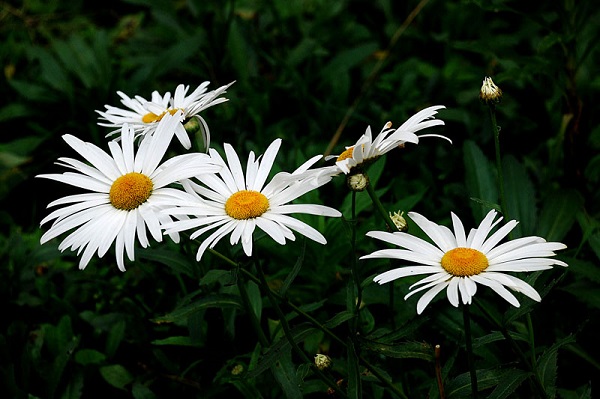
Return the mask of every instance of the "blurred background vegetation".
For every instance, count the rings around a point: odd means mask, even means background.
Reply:
[[[445,104],[439,115],[447,124],[436,131],[454,140],[423,139],[420,145],[393,152],[375,165],[371,175],[389,211],[415,210],[440,223],[447,223],[452,210],[472,227],[486,211],[481,202],[499,202],[495,187],[494,148],[487,109],[477,99],[483,77],[490,75],[505,93],[497,110],[511,218],[520,220],[518,235],[537,235],[566,243],[570,249],[560,256],[571,265],[566,271],[554,269],[538,277],[535,287],[546,295],[533,313],[540,355],[545,349],[556,396],[568,398],[590,397],[590,381],[600,376],[599,353],[595,338],[600,325],[600,190],[599,64],[600,12],[594,0],[539,2],[509,0],[481,1],[307,0],[178,0],[76,1],[0,1],[0,57],[3,73],[0,82],[0,294],[7,314],[0,322],[0,380],[7,397],[239,397],[282,397],[285,384],[273,384],[267,371],[242,381],[231,374],[235,366],[256,364],[255,338],[241,309],[207,305],[192,313],[159,319],[180,307],[213,293],[230,294],[236,289],[228,268],[209,255],[198,265],[192,258],[197,245],[165,243],[140,252],[125,274],[118,271],[111,256],[93,260],[85,271],[78,271],[76,254],[57,252],[58,240],[40,247],[40,221],[47,213],[46,204],[73,191],[56,183],[33,178],[36,174],[63,172],[54,163],[60,156],[76,156],[60,137],[68,133],[106,149],[106,129],[97,125],[97,110],[120,105],[116,91],[149,98],[152,91],[171,92],[182,82],[193,88],[209,79],[211,89],[235,81],[226,96],[230,101],[204,112],[216,148],[229,141],[240,154],[262,153],[274,138],[284,138],[276,167],[289,171],[311,156],[330,152],[336,154],[355,142],[369,124],[376,133],[388,120],[398,126],[422,107]],[[315,298],[326,299],[310,309],[323,322],[344,309],[350,250],[343,221],[307,217],[331,242],[325,247],[299,240],[284,247],[258,242],[274,285],[284,280],[299,253],[304,254],[304,265],[287,296],[301,306],[313,303]],[[365,337],[382,325],[419,324],[405,337],[425,344],[453,348],[460,342],[460,313],[443,303],[420,318],[415,318],[414,301],[403,302],[407,284],[397,287],[395,313],[386,308],[388,289],[365,285]],[[375,353],[379,366],[412,397],[437,397],[430,359],[385,359]],[[307,198],[340,209],[349,218],[348,194],[342,177]],[[366,195],[359,194],[359,237],[369,230],[383,228]],[[481,343],[479,365],[493,367],[509,364],[501,343]],[[345,358],[323,334],[315,333],[303,341],[305,350]],[[325,395],[321,381],[306,379],[302,390],[307,397]],[[374,384],[365,387],[365,397],[394,397]],[[364,263],[364,280],[385,268],[384,263]],[[255,286],[250,292],[271,320],[269,306]],[[359,251],[373,251],[377,245],[361,237]],[[451,384],[459,373],[448,362],[447,377]],[[484,323],[474,331],[481,336],[490,333]],[[495,307],[501,316],[508,305],[500,303]],[[447,359],[462,359],[448,348]],[[240,251],[221,247],[235,258]]]

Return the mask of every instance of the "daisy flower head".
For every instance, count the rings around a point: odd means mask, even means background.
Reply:
[[[281,139],[276,139],[269,146],[262,157],[256,157],[253,151],[249,153],[245,174],[238,156],[231,145],[224,144],[226,162],[215,149],[210,149],[209,154],[213,162],[222,167],[218,175],[204,175],[196,177],[200,185],[190,180],[183,182],[184,187],[189,195],[175,207],[164,210],[167,214],[175,216],[192,216],[189,220],[175,221],[164,226],[167,234],[196,228],[189,238],[194,239],[211,230],[215,229],[200,245],[197,255],[197,261],[201,259],[207,248],[212,248],[226,235],[230,234],[230,244],[235,245],[241,241],[242,247],[247,257],[252,255],[254,230],[258,227],[279,244],[284,245],[287,240],[295,240],[294,231],[324,245],[326,240],[321,233],[309,225],[290,216],[297,213],[336,217],[342,216],[340,212],[332,208],[316,204],[289,204],[294,200],[319,186],[315,184],[311,184],[315,173],[308,168],[321,157],[312,158],[292,173],[279,172],[267,183],[268,177],[281,144]]]
[[[75,229],[59,244],[59,250],[63,251],[68,248],[81,254],[79,268],[83,270],[96,252],[101,258],[115,242],[116,261],[120,270],[124,271],[124,251],[130,260],[134,261],[134,245],[136,237],[143,248],[149,245],[146,228],[156,241],[162,241],[161,224],[173,220],[158,210],[170,206],[181,190],[168,187],[171,183],[203,173],[216,173],[220,167],[213,165],[208,154],[193,153],[176,156],[160,164],[172,139],[180,117],[179,112],[172,116],[167,114],[158,124],[155,134],[143,138],[136,154],[134,150],[134,129],[125,124],[121,129],[121,140],[109,142],[110,155],[92,143],[87,143],[71,135],[62,136],[66,143],[81,155],[88,163],[71,158],[59,158],[58,164],[74,170],[60,174],[44,174],[36,176],[64,183],[89,191],[85,193],[66,196],[50,203],[48,207],[69,204],[52,212],[41,221],[42,225],[54,219],[52,226],[41,238],[41,245],[68,231]],[[174,232],[170,237],[176,242],[180,241],[178,235]]]
[[[436,137],[446,139],[451,143],[450,139],[444,136],[435,134],[417,135],[415,133],[426,128],[434,126],[444,125],[444,121],[434,118],[438,110],[446,107],[439,105],[426,108],[418,112],[396,129],[392,128],[392,122],[386,122],[379,134],[373,139],[370,125],[366,130],[365,134],[362,135],[355,144],[349,147],[339,155],[329,156],[325,159],[336,159],[335,165],[321,169],[321,175],[330,177],[342,173],[349,175],[353,168],[363,168],[383,155],[407,142],[411,143],[418,144],[420,137]]]
[[[195,125],[201,130],[206,148],[210,146],[210,135],[208,125],[200,113],[204,110],[212,106],[228,101],[228,99],[220,97],[233,83],[219,87],[218,89],[206,92],[209,82],[204,82],[188,95],[190,87],[182,84],[178,85],[172,97],[170,91],[162,95],[158,92],[154,91],[150,100],[137,96],[131,98],[118,90],[117,94],[121,97],[121,103],[128,109],[105,105],[106,111],[96,111],[100,116],[99,125],[114,128],[107,137],[119,132],[122,125],[126,123],[135,131],[136,135],[143,135],[152,134],[156,129],[160,120],[167,114],[175,115],[180,110],[179,123],[176,127],[175,134],[185,149],[191,149],[191,143],[185,125]]]
[[[508,289],[519,292],[532,299],[539,302],[541,298],[537,291],[527,283],[507,273],[516,272],[528,272],[551,269],[553,265],[568,266],[564,262],[550,257],[555,255],[554,251],[566,248],[564,244],[556,242],[547,242],[543,238],[531,236],[514,239],[498,245],[516,226],[518,222],[513,219],[492,233],[493,228],[502,220],[502,216],[496,220],[497,212],[492,209],[482,221],[477,229],[471,229],[467,235],[460,219],[453,213],[451,214],[454,231],[430,221],[420,214],[413,212],[408,214],[433,242],[432,244],[420,238],[401,232],[390,233],[377,231],[366,233],[371,237],[399,246],[404,249],[383,249],[362,257],[360,259],[384,258],[397,259],[417,263],[417,265],[396,268],[376,276],[373,281],[383,284],[404,277],[420,275],[429,275],[411,286],[405,299],[421,291],[427,290],[417,303],[417,313],[421,314],[426,307],[436,295],[445,289],[450,303],[457,308],[460,302],[466,305],[471,303],[479,285],[487,286],[515,307],[520,307],[519,301]]]

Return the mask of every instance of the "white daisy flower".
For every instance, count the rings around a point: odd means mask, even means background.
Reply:
[[[167,114],[174,115],[177,111],[181,111],[175,134],[183,146],[187,149],[191,148],[191,142],[184,125],[193,119],[200,123],[206,148],[210,146],[210,135],[208,126],[205,120],[200,116],[200,112],[212,106],[228,101],[228,99],[220,97],[234,82],[207,93],[208,82],[204,82],[188,95],[189,86],[180,85],[176,88],[173,98],[169,91],[163,96],[154,90],[150,101],[140,96],[131,98],[118,90],[117,94],[121,97],[121,103],[129,109],[123,109],[105,104],[106,111],[96,111],[105,122],[99,122],[98,125],[114,128],[107,136],[118,133],[125,122],[135,131],[136,135],[142,135],[151,134],[155,131],[159,121]]]
[[[503,218],[494,221],[497,215],[497,211],[491,210],[476,229],[472,229],[467,236],[459,218],[452,212],[454,234],[446,227],[435,224],[418,213],[411,212],[407,215],[431,238],[435,245],[403,232],[390,233],[377,231],[366,233],[371,237],[396,245],[405,249],[384,249],[362,257],[360,259],[381,258],[398,259],[416,263],[418,266],[407,266],[391,270],[375,277],[373,281],[383,284],[403,277],[428,274],[428,276],[413,284],[409,289],[417,288],[407,294],[405,299],[420,291],[428,290],[417,302],[417,313],[421,314],[425,308],[438,293],[447,288],[447,296],[450,303],[456,308],[461,300],[463,304],[470,304],[479,284],[489,287],[516,308],[520,306],[518,299],[506,288],[519,292],[536,301],[541,301],[541,297],[536,290],[527,283],[507,273],[512,272],[528,272],[551,269],[553,265],[569,266],[560,260],[547,258],[555,255],[554,251],[566,248],[564,244],[556,242],[546,242],[543,238],[532,236],[514,239],[499,245],[497,244],[512,231],[518,222],[513,219],[488,237],[494,228]]]
[[[197,255],[198,262],[207,248],[212,248],[225,236],[230,234],[230,244],[234,245],[241,241],[243,249],[247,256],[252,256],[253,232],[257,226],[279,244],[284,245],[287,239],[294,240],[293,230],[321,244],[326,244],[326,239],[316,229],[288,215],[298,213],[337,217],[341,216],[340,212],[332,208],[315,204],[288,204],[294,200],[319,186],[305,182],[313,178],[314,172],[307,169],[322,156],[314,157],[292,173],[281,172],[275,175],[269,183],[265,184],[281,144],[281,139],[277,139],[270,144],[263,157],[256,159],[255,154],[250,151],[245,174],[237,154],[229,143],[224,145],[227,164],[215,149],[210,149],[209,154],[215,164],[223,166],[218,175],[205,175],[196,177],[202,185],[189,181],[183,182],[188,195],[181,198],[180,206],[164,210],[167,214],[177,216],[188,215],[194,217],[188,220],[175,221],[164,226],[167,234],[198,228],[189,238],[194,239],[211,230],[217,229],[201,243]]]
[[[179,190],[167,187],[171,183],[203,173],[215,173],[221,168],[212,164],[208,154],[195,153],[176,156],[159,165],[171,141],[181,116],[179,111],[173,116],[167,115],[158,124],[155,134],[145,137],[141,142],[136,154],[134,154],[134,130],[126,124],[121,128],[121,142],[109,142],[110,155],[92,143],[86,143],[71,135],[64,135],[63,139],[91,165],[72,158],[60,158],[58,164],[76,171],[59,174],[44,174],[36,176],[58,181],[90,191],[86,193],[70,195],[52,202],[47,207],[72,204],[56,210],[42,220],[41,224],[54,220],[52,227],[40,238],[43,244],[70,230],[75,229],[59,244],[59,250],[63,251],[68,248],[82,255],[78,268],[84,269],[96,251],[101,258],[115,242],[116,259],[119,269],[124,271],[124,250],[130,260],[134,261],[134,242],[136,237],[143,248],[149,245],[146,228],[157,242],[162,240],[161,224],[173,220],[158,210],[171,206]],[[170,237],[176,242],[180,241],[178,235],[174,232]]]
[[[373,140],[370,126],[367,127],[366,131],[355,144],[349,147],[339,155],[335,155],[326,157],[327,160],[336,158],[336,165],[321,168],[319,173],[320,179],[330,179],[334,176],[342,173],[349,174],[353,168],[366,166],[388,152],[402,145],[407,142],[418,144],[421,137],[436,137],[445,139],[452,143],[450,139],[444,136],[435,134],[429,134],[417,136],[416,132],[432,126],[444,125],[444,121],[434,118],[438,110],[446,107],[439,105],[425,108],[414,115],[405,122],[398,129],[392,129],[392,122],[387,122],[374,140]]]

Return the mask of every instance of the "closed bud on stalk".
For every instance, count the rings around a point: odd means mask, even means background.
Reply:
[[[491,105],[500,103],[502,96],[502,90],[494,83],[490,77],[485,77],[483,81],[482,88],[481,86],[479,97],[482,102],[487,105]]]

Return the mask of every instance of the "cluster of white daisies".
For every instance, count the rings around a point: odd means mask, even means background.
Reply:
[[[207,92],[209,83],[205,82],[188,95],[189,86],[179,85],[173,95],[153,92],[150,101],[136,95],[133,99],[118,91],[125,109],[107,105],[105,111],[97,111],[100,115],[99,125],[111,128],[107,151],[70,135],[62,137],[86,162],[64,156],[56,163],[72,170],[59,174],[38,175],[83,189],[84,193],[66,196],[50,203],[49,207],[63,205],[42,220],[41,224],[54,220],[52,226],[41,238],[42,244],[70,231],[58,247],[62,251],[69,248],[81,255],[79,269],[84,269],[94,255],[103,257],[113,245],[119,270],[125,271],[124,254],[133,262],[136,244],[149,247],[148,231],[154,240],[161,242],[164,234],[179,243],[181,231],[193,230],[190,239],[196,239],[212,231],[200,244],[197,254],[198,262],[208,248],[212,248],[227,234],[231,245],[240,243],[246,255],[252,256],[253,234],[257,227],[280,245],[295,239],[294,231],[322,244],[326,243],[325,237],[313,227],[295,218],[291,214],[308,214],[332,217],[342,216],[337,209],[321,205],[294,202],[302,195],[323,185],[339,174],[352,175],[369,163],[405,143],[419,143],[419,137],[432,136],[448,139],[434,134],[417,136],[418,131],[445,123],[434,117],[443,106],[434,106],[421,110],[395,130],[388,121],[374,140],[369,126],[353,146],[347,147],[332,165],[315,167],[323,156],[314,156],[292,172],[280,172],[268,179],[283,140],[275,138],[261,157],[250,151],[244,168],[236,151],[230,144],[224,143],[224,157],[210,146],[209,126],[200,113],[210,107],[228,101],[223,96],[231,84]],[[538,237],[525,237],[496,246],[516,225],[515,221],[509,222],[486,239],[500,219],[495,222],[496,213],[492,210],[478,228],[466,235],[460,220],[452,214],[455,234],[415,213],[408,214],[433,241],[435,245],[405,233],[369,232],[369,236],[406,248],[381,250],[362,258],[384,257],[414,262],[420,265],[391,270],[376,277],[375,281],[383,283],[411,275],[428,274],[407,297],[418,291],[429,289],[418,302],[417,310],[420,314],[434,296],[446,287],[450,304],[470,303],[478,284],[488,286],[516,307],[518,302],[505,286],[539,301],[539,294],[525,282],[502,272],[544,270],[555,264],[566,266],[563,262],[547,258],[565,246],[559,243],[548,243]],[[187,151],[192,147],[187,128],[191,123],[200,128],[208,153],[190,152],[163,160],[174,135]]]

